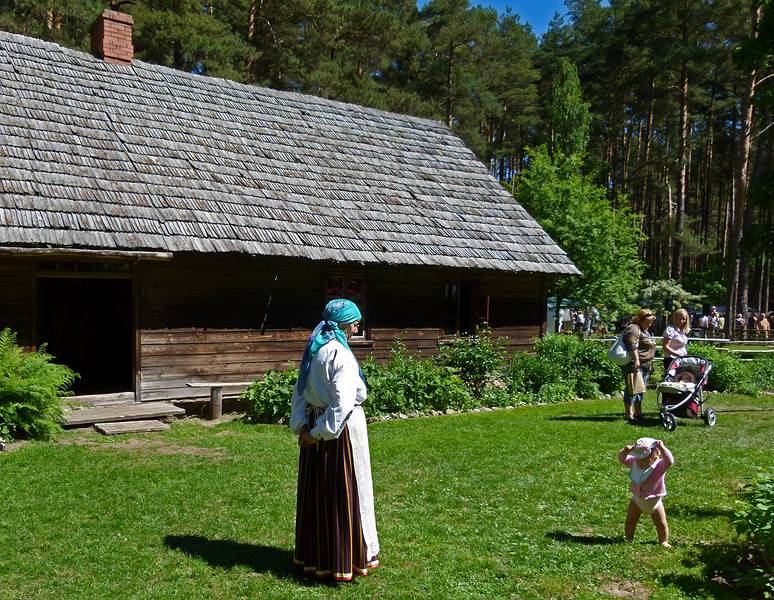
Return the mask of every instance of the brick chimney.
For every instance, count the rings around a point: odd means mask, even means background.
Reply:
[[[108,63],[130,65],[133,58],[132,31],[133,25],[133,19],[131,15],[126,14],[106,8],[91,26],[91,48],[94,55],[103,59]]]

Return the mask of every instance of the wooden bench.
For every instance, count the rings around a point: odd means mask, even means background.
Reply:
[[[246,387],[252,384],[253,381],[245,382],[188,382],[187,386],[193,388],[210,388],[209,415],[209,419],[212,420],[222,417],[222,399],[224,387]]]

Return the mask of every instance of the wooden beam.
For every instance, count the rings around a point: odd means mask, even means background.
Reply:
[[[141,323],[141,308],[142,296],[141,279],[142,273],[139,265],[136,261],[132,266],[132,305],[131,309],[132,313],[132,327],[133,335],[132,362],[133,384],[137,402],[142,402],[142,346]]]
[[[142,260],[171,260],[174,255],[170,252],[148,251],[112,250],[104,249],[98,250],[94,250],[71,248],[38,248],[6,246],[0,246],[0,254],[11,254],[19,256],[54,256],[59,255],[73,257],[103,258],[107,259],[111,258],[122,259],[132,258]]]

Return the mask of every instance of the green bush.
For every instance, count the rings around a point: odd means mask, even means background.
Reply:
[[[404,344],[399,340],[393,344],[389,360],[380,366],[372,357],[363,362],[363,369],[367,379],[369,399],[363,407],[368,415],[375,415],[387,413],[402,413],[432,409],[439,410],[469,407],[475,405],[463,380],[458,376],[453,368],[441,365],[430,359],[421,359],[408,353]]]
[[[738,508],[735,512],[733,521],[737,532],[744,538],[742,557],[737,568],[736,582],[739,586],[755,592],[759,597],[774,598],[774,575],[772,571],[774,556],[774,473],[762,473],[742,489]]]
[[[503,370],[503,377],[507,389],[511,394],[526,393],[536,394],[546,382],[560,381],[562,377],[561,367],[549,361],[543,360],[540,357],[523,352],[518,352],[513,354]]]
[[[758,356],[749,363],[749,370],[753,384],[760,390],[774,390],[774,358],[767,356]]]
[[[482,327],[477,331],[477,335],[464,337],[458,336],[441,346],[437,360],[439,365],[455,369],[460,378],[467,384],[470,391],[475,397],[480,398],[487,383],[502,365],[505,358],[505,346],[509,343],[506,337],[493,342],[490,330]]]
[[[724,392],[756,395],[762,390],[757,385],[749,366],[730,353],[721,351],[710,345],[699,343],[691,343],[688,347],[688,354],[705,358],[713,364],[708,380],[707,389]]]
[[[556,403],[572,401],[576,399],[576,393],[574,387],[571,383],[561,382],[548,382],[541,387],[536,396],[536,401],[542,403]]]
[[[574,389],[577,395],[577,397],[587,399],[595,399],[601,397],[602,392],[601,392],[599,384],[593,380],[593,376],[589,373],[582,371],[579,377],[575,382]]]
[[[560,335],[549,335],[534,341],[536,354],[515,353],[503,369],[503,379],[510,394],[529,393],[535,395],[535,402],[556,402],[563,398],[567,400],[577,398],[597,398],[601,394],[615,393],[623,387],[623,379],[620,369],[607,359],[605,346],[593,341],[582,340],[574,336]]]
[[[501,385],[489,385],[485,387],[480,400],[483,406],[494,407],[503,407],[513,405],[515,402],[515,398],[513,394],[509,393],[508,389]]]
[[[591,384],[595,384],[599,392],[607,394],[616,392],[623,388],[623,377],[620,369],[607,358],[607,346],[595,341],[583,340],[575,336],[553,334],[534,340],[535,350],[538,357],[555,365],[561,373],[561,380],[568,382],[576,382],[576,392],[579,397],[595,397],[583,395],[594,388]]]
[[[240,395],[240,399],[245,402],[247,419],[256,422],[278,422],[289,419],[291,408],[291,403],[294,387],[298,378],[299,370],[294,368],[283,371],[269,371],[262,378],[255,381]]]
[[[7,328],[0,331],[0,437],[11,439],[22,437],[41,439],[48,439],[60,431],[63,418],[61,397],[70,394],[69,390],[77,375],[66,366],[53,363],[53,356],[47,353],[44,344],[35,352],[27,353],[17,345],[16,333]]]

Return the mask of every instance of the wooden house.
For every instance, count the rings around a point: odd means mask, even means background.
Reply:
[[[448,128],[439,122],[181,72],[131,59],[131,16],[105,10],[94,30],[94,56],[23,36],[0,32],[0,326],[17,330],[21,345],[35,347],[46,341],[50,352],[80,373],[76,394],[133,392],[137,400],[186,400],[208,392],[187,386],[188,382],[248,381],[269,369],[295,364],[327,298],[343,296],[357,301],[363,310],[365,335],[354,343],[357,354],[384,356],[397,335],[410,347],[432,355],[442,337],[489,323],[496,335],[507,335],[516,349],[544,332],[547,279],[578,272],[566,255]]]

